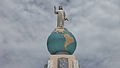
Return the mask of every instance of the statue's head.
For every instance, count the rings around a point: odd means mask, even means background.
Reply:
[[[63,10],[63,7],[61,6],[59,6],[59,10]]]

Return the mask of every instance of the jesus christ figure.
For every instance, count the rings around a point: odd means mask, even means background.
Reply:
[[[57,28],[63,29],[64,27],[64,21],[67,20],[68,20],[65,14],[65,11],[64,11],[62,6],[59,6],[59,10],[56,10],[56,7],[54,5],[54,13],[57,14]]]

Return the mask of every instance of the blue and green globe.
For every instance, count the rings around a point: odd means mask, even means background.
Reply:
[[[51,54],[57,54],[58,52],[62,52],[63,51],[68,53],[69,54],[73,54],[76,48],[76,40],[72,33],[67,30],[66,28],[62,29],[58,29],[58,28],[54,30],[48,38],[47,43],[48,50],[50,53]]]

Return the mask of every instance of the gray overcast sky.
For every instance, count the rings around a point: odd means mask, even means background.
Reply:
[[[46,64],[48,59],[49,59],[49,53],[47,50],[46,42],[48,37],[53,30],[55,29],[56,25],[56,16],[53,12],[53,6],[56,5],[56,6],[60,5],[64,6],[64,8],[70,21],[65,23],[66,28],[73,33],[77,40],[77,48],[74,54],[77,58],[78,59],[80,64],[81,64],[81,68],[120,68],[120,0],[0,0],[0,68],[43,68],[44,64]]]

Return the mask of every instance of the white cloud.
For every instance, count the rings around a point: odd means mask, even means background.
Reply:
[[[53,6],[56,5],[62,4],[64,7],[69,17],[70,21],[65,24],[65,25],[75,36],[77,40],[78,44],[77,49],[75,52],[75,54],[80,62],[81,66],[81,68],[118,68],[120,67],[119,62],[120,64],[120,53],[119,55],[120,49],[120,41],[120,26],[120,5],[119,7],[120,1],[118,0],[99,0],[101,1],[95,0],[73,0],[75,1],[69,0],[61,1],[61,3],[57,2],[57,0],[50,1],[50,0],[4,0],[0,2],[0,68],[43,68],[44,64],[47,63],[48,57],[49,59],[49,54],[46,47],[47,47],[46,43],[47,39],[50,34],[54,29],[56,26],[56,17],[53,13]]]

